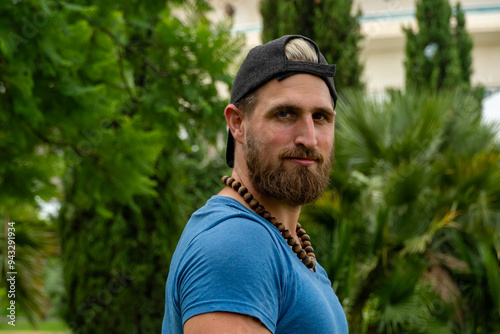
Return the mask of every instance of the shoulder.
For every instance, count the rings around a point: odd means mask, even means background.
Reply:
[[[282,257],[279,245],[279,240],[272,229],[264,223],[251,217],[242,214],[241,216],[229,217],[221,221],[196,235],[191,241],[189,246],[185,253],[186,261],[193,263],[208,263],[215,268],[224,269],[219,266],[232,266],[230,268],[251,271],[257,269],[255,267],[271,269],[276,266],[276,262]]]
[[[189,241],[184,243],[176,256],[178,262],[171,270],[175,277],[172,287],[177,298],[179,310],[184,321],[196,315],[211,312],[232,312],[251,316],[260,320],[268,328],[272,328],[276,322],[279,306],[279,292],[283,283],[283,277],[282,248],[271,225],[250,212],[229,208],[224,216],[218,213],[203,215],[203,223],[193,228],[197,230],[195,234],[191,234]]]
[[[223,254],[223,250],[229,247],[237,249],[255,247],[258,245],[260,249],[268,249],[276,246],[276,239],[280,236],[274,226],[243,206],[238,202],[231,198],[219,196],[215,196],[201,209],[194,214],[186,227],[186,232],[191,235],[185,241],[190,244],[188,248],[192,250],[202,247],[207,250],[211,249],[218,254]]]
[[[205,269],[215,268],[219,272],[224,273],[224,267],[239,269],[243,272],[266,268],[267,271],[275,271],[283,257],[284,250],[282,237],[274,226],[242,205],[234,199],[220,196],[213,196],[206,205],[194,213],[187,225],[180,240],[172,260],[171,273],[176,272],[175,276],[181,276],[187,273],[203,275]]]

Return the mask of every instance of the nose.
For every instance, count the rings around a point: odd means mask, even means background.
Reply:
[[[302,145],[308,148],[313,148],[317,146],[317,141],[315,131],[315,125],[314,121],[311,116],[304,117],[300,122],[297,122],[297,135],[295,141],[296,146]]]

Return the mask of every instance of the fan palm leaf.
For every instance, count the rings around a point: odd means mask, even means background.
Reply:
[[[336,141],[336,163],[332,173],[332,186],[319,201],[303,210],[303,219],[315,222],[314,238],[319,240],[317,251],[319,260],[323,263],[346,310],[352,333],[370,333],[374,331],[392,333],[462,333],[470,329],[488,332],[499,326],[500,248],[500,151],[491,127],[481,123],[477,100],[458,90],[438,94],[414,91],[402,92],[390,91],[385,99],[375,100],[355,92],[346,92],[339,101]]]

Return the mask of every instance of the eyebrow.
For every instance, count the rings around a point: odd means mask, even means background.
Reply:
[[[278,112],[283,111],[288,111],[299,112],[303,110],[303,108],[293,104],[281,104],[276,106],[275,106],[270,109],[266,112],[266,115],[271,116]],[[316,107],[313,109],[313,113],[318,113],[316,112],[324,113],[328,115],[333,118],[335,114],[333,109],[332,108],[320,107]]]

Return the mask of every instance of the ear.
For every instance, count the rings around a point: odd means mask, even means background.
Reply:
[[[244,143],[244,128],[243,123],[244,115],[240,109],[233,104],[229,104],[224,111],[227,123],[232,134],[235,140],[241,144]]]

